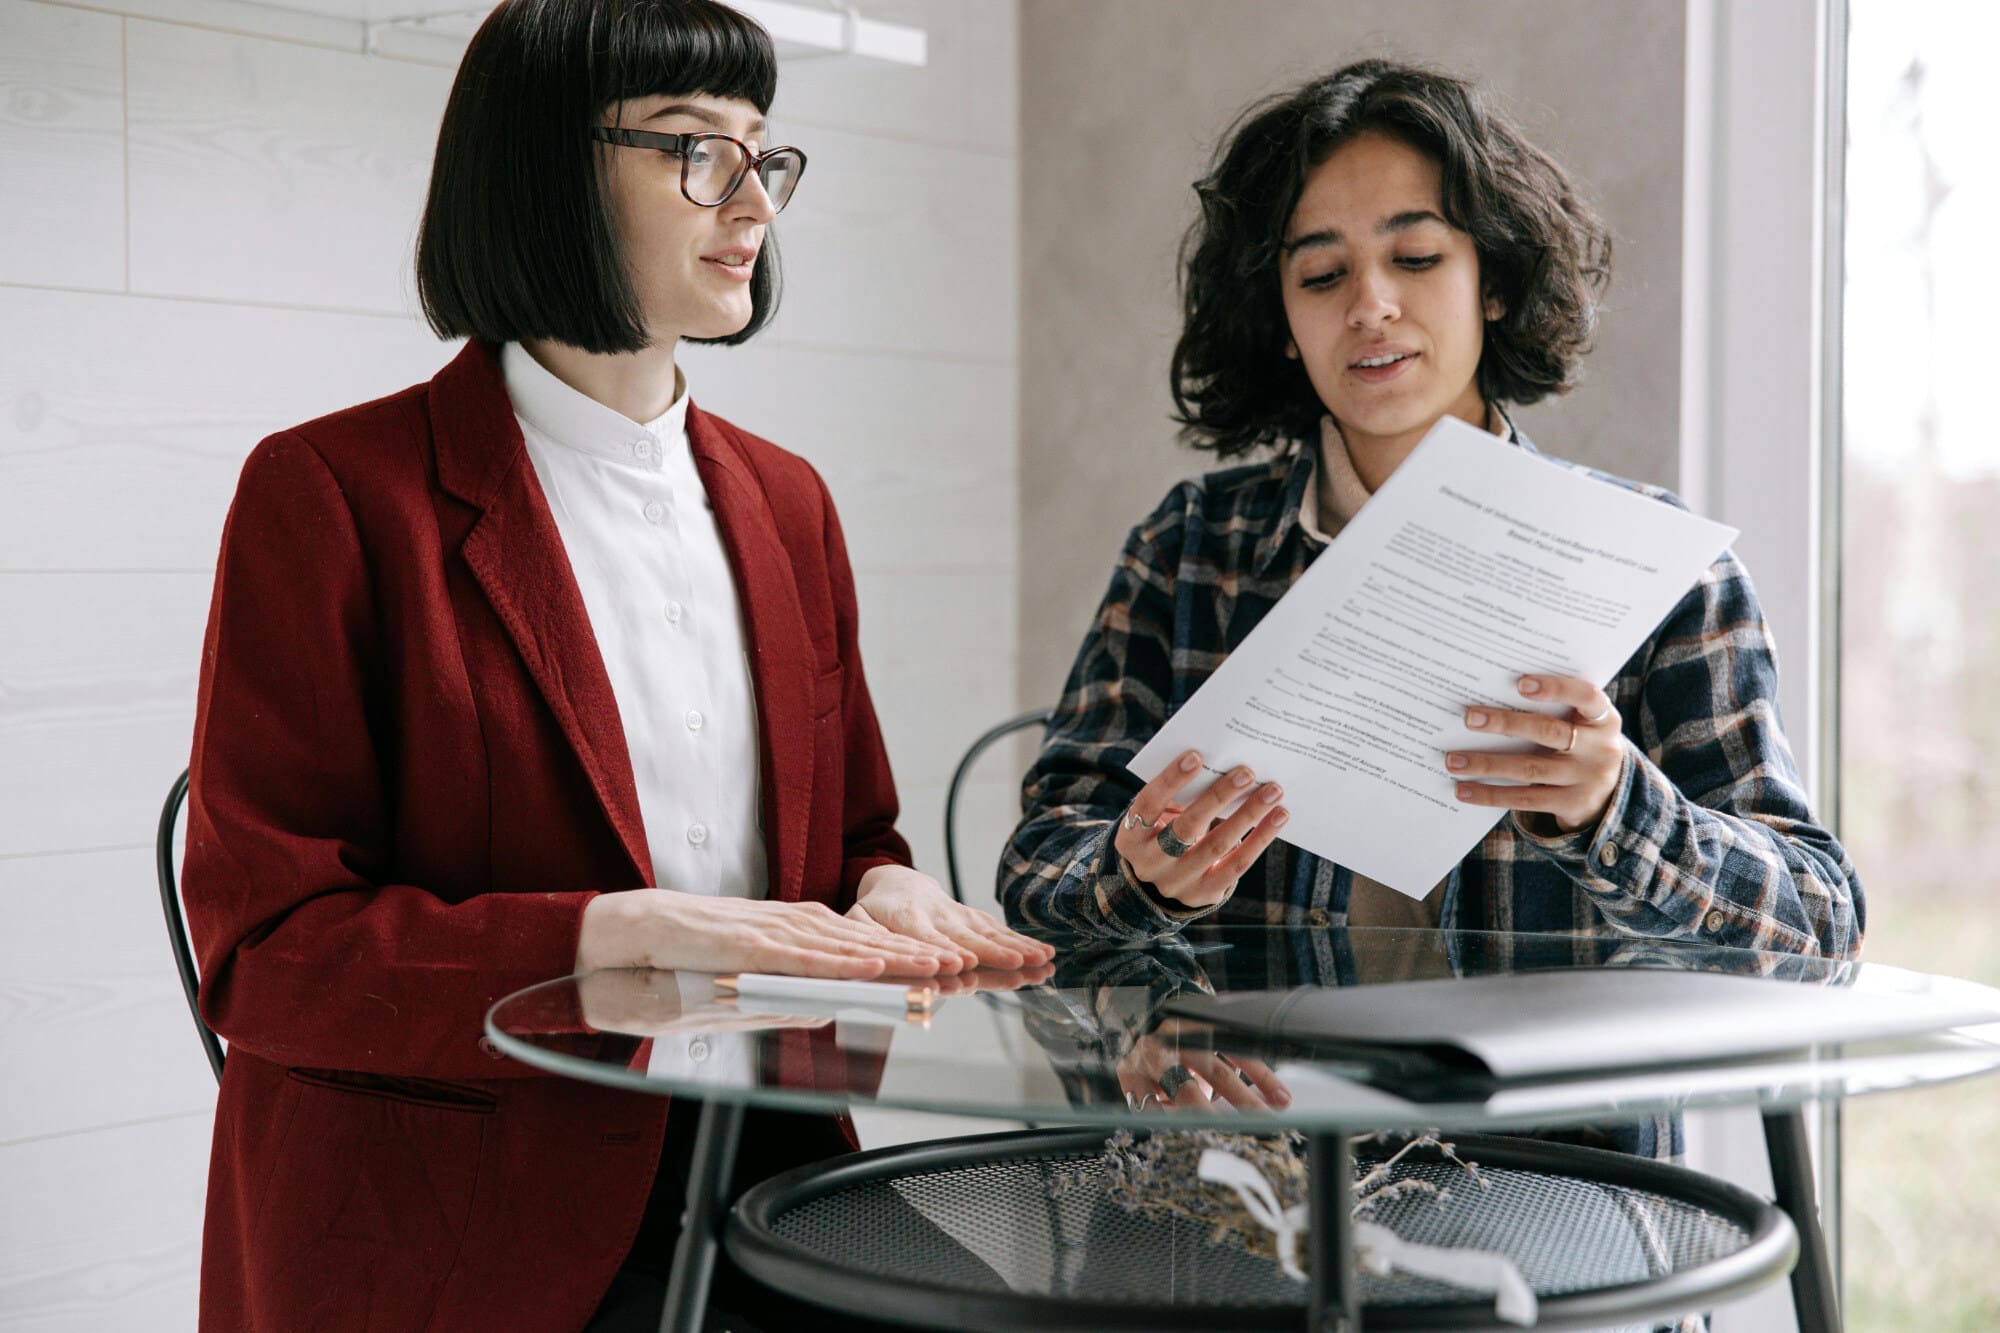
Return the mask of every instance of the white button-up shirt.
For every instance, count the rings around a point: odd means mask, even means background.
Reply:
[[[514,342],[501,352],[502,373],[536,473],[555,520],[607,672],[622,724],[657,886],[708,895],[761,898],[767,895],[767,866],[759,819],[758,729],[740,605],[721,537],[687,440],[685,383],[666,413],[642,426],[564,383]]]

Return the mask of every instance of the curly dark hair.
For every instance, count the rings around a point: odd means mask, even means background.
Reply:
[[[1342,144],[1365,131],[1385,132],[1440,164],[1443,216],[1474,241],[1485,294],[1499,299],[1504,313],[1488,324],[1476,382],[1486,401],[1525,404],[1572,388],[1578,362],[1594,341],[1598,297],[1609,280],[1612,242],[1604,223],[1580,197],[1560,165],[1531,144],[1466,81],[1421,67],[1370,58],[1250,106],[1225,135],[1209,173],[1194,186],[1202,209],[1182,241],[1180,260],[1184,324],[1171,361],[1172,388],[1183,441],[1226,457],[1309,438],[1324,410],[1301,362],[1284,355],[1289,335],[1278,272],[1284,235],[1310,172]]]

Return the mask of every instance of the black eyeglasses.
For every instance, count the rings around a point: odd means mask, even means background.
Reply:
[[[620,146],[655,149],[681,159],[680,185],[685,198],[700,207],[718,207],[732,197],[750,171],[754,169],[775,211],[783,211],[807,165],[805,154],[795,147],[779,146],[757,153],[732,136],[716,132],[674,134],[622,128],[593,127],[591,138]]]

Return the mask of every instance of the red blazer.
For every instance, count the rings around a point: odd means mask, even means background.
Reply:
[[[650,861],[617,707],[558,534],[513,414],[493,347],[472,343],[430,382],[269,437],[248,458],[224,532],[200,676],[183,885],[208,1022],[231,1044],[217,1109],[201,1272],[203,1329],[579,1329],[592,1311],[633,1238],[662,1144],[667,1100],[545,1076],[501,1056],[481,1034],[483,1013],[504,994],[572,971],[582,910],[594,893],[651,885]],[[772,896],[846,906],[868,868],[909,861],[886,754],[859,661],[852,576],[830,497],[808,463],[695,408],[686,427],[734,572],[747,626],[761,729],[764,822]]]

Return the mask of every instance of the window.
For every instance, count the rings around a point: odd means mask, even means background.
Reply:
[[[1848,23],[1839,682],[1841,831],[1869,891],[1865,959],[2000,983],[2000,680],[2000,424],[1993,359],[2000,350],[2000,246],[1991,238],[2000,210],[2000,151],[1994,147],[1994,61],[2000,54],[2000,7],[1947,0],[1850,0]],[[2000,1101],[1989,1081],[1851,1101],[1843,1112],[1843,1240],[1850,1328],[1955,1330],[2000,1328],[2000,1266],[1992,1261],[2000,1226]]]

